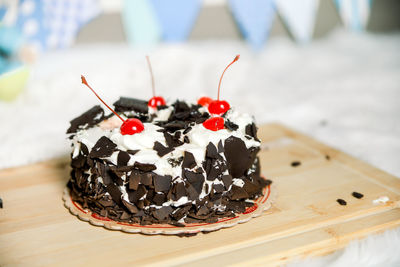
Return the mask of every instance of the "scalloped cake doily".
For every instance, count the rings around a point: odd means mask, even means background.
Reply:
[[[63,197],[64,205],[71,213],[80,219],[96,226],[101,226],[107,229],[113,230],[117,230],[129,233],[156,234],[174,235],[183,234],[195,234],[201,232],[209,232],[234,226],[240,223],[244,223],[256,217],[261,215],[263,211],[268,210],[271,206],[272,200],[274,199],[271,185],[264,188],[263,195],[254,201],[255,206],[248,207],[244,213],[238,214],[234,217],[230,218],[222,218],[214,223],[197,223],[185,224],[185,226],[175,226],[167,224],[156,224],[148,225],[132,224],[115,221],[92,212],[87,209],[83,209],[80,204],[73,201],[70,194],[70,190],[67,188],[64,189]]]

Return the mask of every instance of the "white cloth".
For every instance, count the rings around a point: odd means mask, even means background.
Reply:
[[[193,100],[202,95],[216,96],[219,77],[227,64],[240,52],[242,58],[226,72],[221,90],[221,97],[240,110],[254,114],[259,123],[277,121],[301,131],[400,177],[400,52],[400,35],[353,35],[343,32],[335,32],[328,38],[316,40],[309,45],[300,47],[288,39],[271,38],[265,51],[257,54],[251,52],[245,44],[237,42],[208,42],[177,45],[161,45],[150,52],[156,83],[156,93],[170,99],[181,98]],[[151,84],[144,55],[146,51],[131,48],[126,45],[105,44],[76,47],[68,51],[54,52],[43,57],[33,68],[34,72],[28,87],[18,100],[12,103],[0,103],[0,168],[21,165],[68,154],[70,149],[65,133],[70,120],[99,102],[93,94],[81,84],[80,74],[86,75],[87,80],[103,99],[111,105],[121,95],[142,98],[151,98]],[[375,263],[390,258],[398,266],[400,262],[400,253],[395,253],[387,247],[400,247],[400,230],[386,236],[387,243],[369,242],[364,241],[347,248],[344,256],[373,258]],[[334,262],[332,266],[347,266],[336,257],[314,261],[324,267],[329,262]]]

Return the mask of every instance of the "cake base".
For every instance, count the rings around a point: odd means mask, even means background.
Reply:
[[[110,230],[117,230],[129,233],[138,233],[154,235],[154,234],[175,235],[193,235],[202,232],[210,232],[234,226],[240,223],[244,223],[255,217],[260,216],[262,212],[270,208],[273,199],[274,199],[271,185],[269,185],[263,189],[263,195],[254,201],[254,206],[247,208],[245,212],[230,218],[222,218],[214,223],[196,223],[186,224],[183,226],[175,226],[167,224],[156,224],[148,225],[132,224],[115,221],[92,212],[87,209],[83,209],[81,205],[72,200],[69,188],[67,186],[64,190],[63,196],[64,206],[74,215],[80,219],[96,226],[101,226]]]

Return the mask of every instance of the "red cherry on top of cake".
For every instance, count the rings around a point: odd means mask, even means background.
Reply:
[[[86,85],[97,97],[100,101],[118,117],[123,122],[120,128],[120,131],[122,135],[131,135],[142,132],[144,130],[144,126],[142,122],[140,120],[133,118],[127,119],[125,120],[117,113],[103,101],[87,82],[84,76],[82,74],[81,77],[82,83]]]
[[[227,69],[240,58],[240,55],[237,55],[234,59],[224,70],[221,76],[218,87],[218,93],[217,100],[214,100],[208,103],[208,110],[210,114],[215,115],[219,115],[223,114],[229,110],[230,109],[230,105],[227,101],[223,100],[220,100],[220,89],[223,76]],[[207,119],[204,123],[203,121],[203,126],[208,129],[213,131],[217,131],[223,129],[224,127],[224,122],[223,118],[219,117],[213,117],[209,119]],[[199,99],[198,103],[201,105],[200,100],[201,100],[206,97],[204,97]]]
[[[152,108],[157,108],[158,106],[165,105],[166,103],[165,99],[163,97],[155,95],[155,84],[154,77],[150,60],[149,56],[145,56],[147,61],[150,74],[152,86],[152,90],[153,96],[148,102],[148,106]]]
[[[204,96],[204,97],[199,98],[197,102],[199,105],[203,106],[208,107],[209,105],[213,100],[209,97]]]
[[[221,117],[213,117],[203,122],[203,126],[207,129],[213,131],[217,131],[223,129],[224,129],[224,119]]]

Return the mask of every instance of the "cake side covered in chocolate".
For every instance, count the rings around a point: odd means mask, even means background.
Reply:
[[[254,204],[250,201],[262,195],[262,191],[270,182],[260,177],[260,165],[257,155],[260,145],[257,135],[257,131],[253,118],[246,114],[240,114],[232,109],[223,114],[225,129],[217,131],[208,130],[201,124],[211,116],[205,107],[180,101],[154,109],[147,107],[147,102],[129,98],[122,98],[113,104],[117,112],[126,118],[139,118],[143,123],[145,131],[132,135],[122,135],[119,131],[120,121],[114,116],[105,116],[102,108],[96,106],[72,121],[68,132],[72,141],[73,150],[71,162],[71,178],[68,184],[73,200],[101,216],[124,222],[145,224],[164,223],[178,225],[197,222],[214,222],[223,217],[232,217]]]

